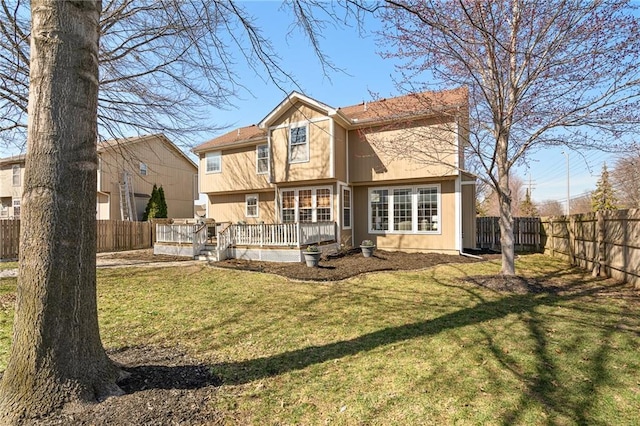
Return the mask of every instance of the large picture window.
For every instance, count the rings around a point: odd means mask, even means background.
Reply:
[[[301,222],[303,223],[333,221],[333,211],[332,190],[328,187],[318,187],[316,188],[299,188],[283,190],[281,193],[281,217],[283,223]]]
[[[289,163],[304,162],[310,161],[309,160],[308,126],[301,126],[299,127],[292,127],[290,130]]]
[[[258,145],[256,149],[256,160],[257,174],[264,174],[268,173],[269,167],[269,150],[268,145],[264,144],[265,145]]]
[[[221,154],[220,150],[215,152],[208,152],[206,155],[206,173],[221,173]]]
[[[369,233],[426,233],[437,234],[441,232],[441,212],[440,185],[423,185],[407,187],[369,189]]]

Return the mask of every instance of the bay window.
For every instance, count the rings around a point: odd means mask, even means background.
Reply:
[[[415,186],[388,188],[377,188],[369,190],[369,233],[416,233],[439,234],[441,230],[441,202],[440,185],[417,185]]]

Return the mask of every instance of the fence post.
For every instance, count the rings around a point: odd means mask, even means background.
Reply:
[[[605,239],[605,226],[604,213],[601,211],[596,211],[596,224],[597,246],[597,258],[595,259],[592,274],[593,277],[600,276],[605,276],[605,269],[604,267],[606,262]]]

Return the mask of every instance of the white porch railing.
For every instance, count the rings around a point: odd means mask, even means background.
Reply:
[[[336,241],[336,226],[334,222],[319,222],[317,223],[295,223],[273,224],[257,224],[231,225],[230,237],[232,245],[262,246],[291,246],[300,247],[301,245],[316,244],[327,241]]]
[[[200,227],[202,225],[194,224],[156,224],[156,242],[165,243],[189,244],[194,242],[196,232]]]
[[[228,248],[236,245],[249,246],[298,247],[330,241],[337,241],[337,232],[335,222],[319,222],[315,223],[256,224],[232,224],[227,226],[216,224],[215,232],[216,236],[216,251],[219,259],[226,257]],[[213,231],[213,226],[194,224],[172,224],[168,225],[156,224],[156,242],[163,243],[192,245],[194,257],[205,247],[208,237],[207,233]]]

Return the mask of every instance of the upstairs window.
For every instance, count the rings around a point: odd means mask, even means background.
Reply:
[[[257,146],[256,151],[256,160],[257,174],[267,174],[269,169],[269,152],[268,145],[264,144],[266,145],[261,145]]]
[[[206,173],[221,173],[221,154],[220,150],[215,152],[210,152],[206,154]]]
[[[139,166],[140,175],[145,176],[146,176],[148,171],[146,163],[141,162],[140,161]]]
[[[300,127],[292,127],[290,130],[289,161],[291,163],[305,162],[309,161],[309,154],[308,131],[307,126],[302,126]]]
[[[21,169],[20,165],[13,165],[12,170],[12,185],[15,187],[19,187],[21,184]]]

